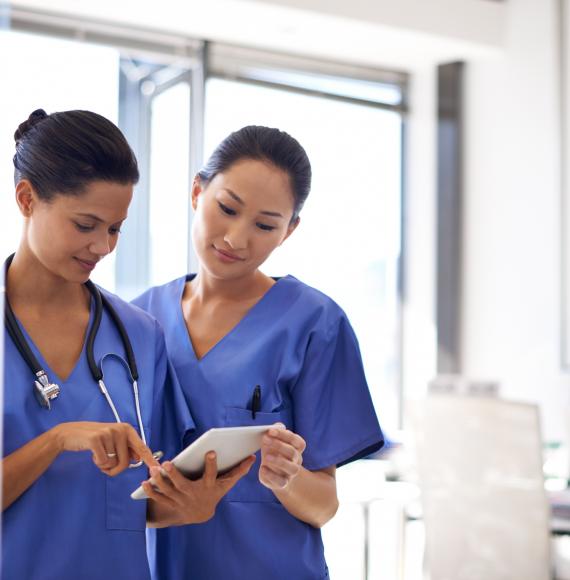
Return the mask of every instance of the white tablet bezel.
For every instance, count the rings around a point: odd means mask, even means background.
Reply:
[[[246,426],[214,428],[207,431],[175,457],[172,462],[185,476],[195,478],[200,476],[204,468],[205,455],[210,451],[216,451],[218,473],[223,474],[260,449],[262,436],[266,432],[273,426],[269,425],[261,425],[259,426]],[[148,498],[140,485],[131,495],[131,499],[145,499]],[[153,483],[152,477],[149,482]]]

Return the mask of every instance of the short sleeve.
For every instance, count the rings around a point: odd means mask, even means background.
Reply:
[[[163,332],[157,322],[157,351],[155,377],[155,395],[153,407],[153,415],[151,432],[152,444],[152,449],[163,451],[165,459],[171,459],[182,450],[184,441],[187,434],[195,429],[195,425],[185,398],[172,365],[168,358]]]
[[[311,470],[321,469],[334,465],[340,466],[374,452],[382,447],[384,440],[373,405],[366,380],[357,340],[349,321],[341,310],[339,317],[325,330],[316,330],[311,334],[306,351],[302,370],[292,390],[294,422],[294,430],[305,439],[307,446],[304,455],[304,466]]]

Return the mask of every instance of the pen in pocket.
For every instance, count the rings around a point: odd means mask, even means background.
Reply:
[[[251,406],[252,415],[252,419],[255,420],[256,413],[260,411],[261,405],[261,389],[260,385],[256,385],[253,392]]]

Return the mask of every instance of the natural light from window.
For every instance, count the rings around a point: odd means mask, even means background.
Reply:
[[[2,218],[3,230],[0,239],[0,256],[6,256],[16,250],[22,226],[22,221],[14,199],[13,165],[12,160],[15,151],[13,135],[19,124],[25,120],[34,109],[43,108],[48,113],[73,109],[84,109],[94,111],[117,123],[118,110],[119,54],[115,49],[41,36],[8,31],[0,33],[0,55],[11,55],[10,58],[2,58],[3,79],[12,79],[2,85],[2,114],[0,118],[0,170],[0,214]],[[114,254],[110,254],[98,265],[93,275],[93,280],[113,292],[115,286],[114,265]]]

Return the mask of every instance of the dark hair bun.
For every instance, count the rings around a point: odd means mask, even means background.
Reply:
[[[20,124],[14,135],[14,138],[17,143],[22,139],[27,132],[40,122],[47,118],[48,114],[42,109],[37,109],[30,114],[27,120]]]
[[[20,125],[14,136],[16,140],[14,160],[14,184],[24,180],[28,180],[41,200],[50,201],[56,195],[82,195],[88,185],[94,181],[102,181],[126,185],[138,182],[139,174],[136,159],[122,132],[110,121],[100,115],[89,111],[77,110],[54,112],[48,115],[41,108],[32,113],[26,121]]]

